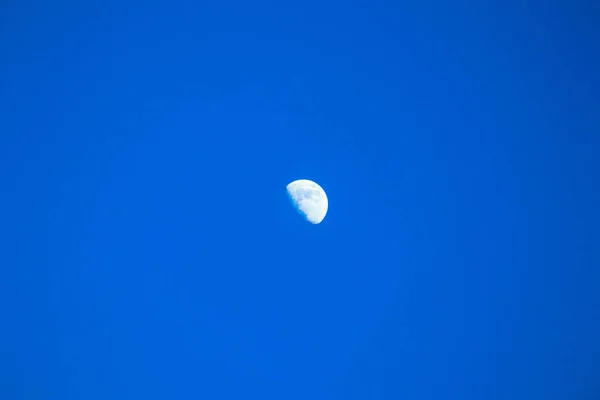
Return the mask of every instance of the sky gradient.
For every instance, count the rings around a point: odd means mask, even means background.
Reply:
[[[597,2],[415,2],[240,2],[165,1],[45,2],[7,0],[0,4],[0,308],[0,399],[114,399],[503,399],[597,399],[600,394],[600,211],[600,51],[600,8]],[[326,190],[330,209],[320,226],[305,222],[286,198],[286,185],[297,179],[312,179]]]

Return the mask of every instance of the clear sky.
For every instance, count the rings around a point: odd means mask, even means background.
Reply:
[[[600,51],[600,9],[596,1],[563,2],[317,1],[150,1],[128,0],[43,2],[7,0],[0,5],[0,399],[186,399],[597,399],[600,394],[600,211]],[[320,225],[309,224],[298,215],[286,197],[285,186],[295,179],[314,179],[329,196],[329,213]]]

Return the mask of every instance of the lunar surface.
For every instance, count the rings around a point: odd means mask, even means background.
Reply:
[[[291,201],[300,214],[304,216],[306,220],[313,224],[319,224],[325,217],[328,210],[328,200],[325,191],[316,183],[310,180],[300,179],[302,180],[297,180],[287,185],[287,191]]]

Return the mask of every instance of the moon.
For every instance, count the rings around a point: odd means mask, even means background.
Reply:
[[[300,179],[292,182],[286,187],[290,200],[299,213],[304,216],[307,221],[313,224],[320,224],[326,215],[328,210],[328,200],[325,191],[316,183],[312,181],[304,179]]]

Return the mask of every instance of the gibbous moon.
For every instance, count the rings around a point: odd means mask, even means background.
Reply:
[[[297,180],[287,185],[287,192],[291,201],[300,214],[304,216],[306,220],[313,224],[319,224],[325,217],[328,210],[328,200],[325,191],[316,183],[310,180],[300,179],[302,180]]]

